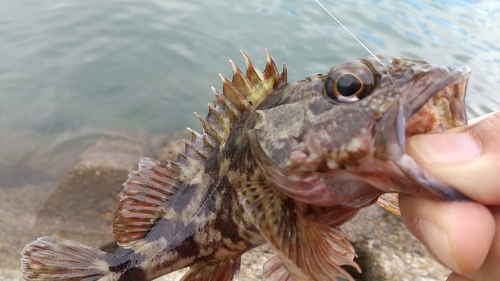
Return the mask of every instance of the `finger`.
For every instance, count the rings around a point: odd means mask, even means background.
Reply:
[[[473,280],[500,280],[500,207],[493,207],[489,209],[492,213],[496,224],[496,234],[485,261],[481,267],[477,271],[470,274],[464,274]],[[475,239],[481,239],[480,237]]]
[[[426,171],[438,179],[456,188],[472,199],[483,204],[496,205],[500,204],[500,183],[498,179],[500,172],[500,124],[500,112],[497,112],[469,126],[451,129],[441,133],[417,135],[410,138],[407,144],[407,153],[413,157],[417,163],[423,167]]]
[[[422,241],[434,258],[452,270],[461,274],[474,272],[482,266],[487,256],[492,243],[495,231],[495,222],[491,213],[484,205],[473,202],[460,202],[438,201],[405,195],[399,195],[399,202],[403,220],[413,234]]]

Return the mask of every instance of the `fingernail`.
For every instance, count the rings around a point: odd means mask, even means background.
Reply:
[[[419,219],[418,226],[420,231],[423,239],[427,245],[429,251],[434,254],[437,259],[449,268],[455,269],[459,267],[458,266],[450,247],[446,233],[439,226],[432,222],[424,219]]]
[[[418,153],[420,157],[429,163],[436,164],[459,164],[468,162],[473,160],[479,156],[481,151],[479,143],[469,134],[465,133],[460,133],[456,134],[434,134],[416,135],[409,139],[409,143],[414,153]]]

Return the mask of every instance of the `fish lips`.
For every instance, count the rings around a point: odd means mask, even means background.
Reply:
[[[470,68],[465,66],[455,68],[437,66],[426,73],[421,85],[414,90],[410,89],[406,95],[402,95],[397,104],[384,114],[379,121],[376,129],[377,133],[374,140],[372,155],[375,159],[384,160],[392,171],[398,170],[396,174],[400,173],[418,184],[398,185],[386,185],[374,184],[379,188],[391,192],[399,192],[428,197],[428,193],[446,200],[467,200],[467,198],[457,190],[441,182],[430,175],[417,164],[412,157],[405,153],[405,143],[407,138],[419,133],[431,133],[438,132],[455,127],[467,125],[465,105],[465,96],[466,88],[470,74]],[[434,115],[434,122],[427,122],[429,115]],[[424,81],[433,81],[430,84]]]
[[[429,71],[418,81],[414,82],[414,86],[407,90],[381,118],[377,122],[375,126],[376,135],[375,135],[372,153],[375,158],[386,160],[395,160],[401,157],[405,152],[405,142],[407,137],[419,133],[431,133],[440,131],[459,126],[467,125],[467,121],[465,107],[465,92],[470,72],[470,67],[463,66],[457,68],[441,67],[437,67]],[[429,124],[429,121],[422,121],[412,125],[423,127],[421,128],[409,128],[414,132],[407,132],[407,125],[419,112],[421,116],[433,114],[438,116],[438,120],[433,121],[436,124]],[[433,79],[432,83],[426,82]],[[430,107],[424,108],[425,105]],[[393,87],[397,90],[397,86]]]
[[[430,71],[431,78],[435,72],[445,73],[442,77],[437,79],[437,81],[430,84],[419,94],[410,95],[403,103],[402,114],[405,120],[408,120],[423,107],[424,104],[429,103],[437,107],[440,117],[441,130],[463,125],[467,124],[465,105],[465,99],[466,89],[471,70],[468,66],[455,67],[457,68],[445,67],[437,67],[435,71]],[[447,101],[448,108],[443,107],[442,101]]]

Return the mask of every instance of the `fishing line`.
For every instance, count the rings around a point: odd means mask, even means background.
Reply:
[[[378,61],[381,62],[374,53],[371,52],[356,36],[352,33],[335,17],[319,0],[315,0],[318,5],[320,5],[334,20],[350,34],[362,47]]]

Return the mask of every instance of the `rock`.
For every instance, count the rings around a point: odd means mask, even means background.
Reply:
[[[0,280],[5,281],[20,281],[22,280],[20,276],[21,276],[21,274],[20,270],[6,269],[4,269],[0,268]]]
[[[146,156],[153,156],[148,136],[142,133],[126,134],[106,135],[97,140],[95,144],[80,155],[80,159],[63,179],[55,191],[45,203],[37,214],[37,221],[42,222],[46,227],[43,232],[47,235],[53,235],[75,240],[96,247],[101,247],[114,241],[111,226],[115,210],[119,201],[118,195],[123,188],[122,183],[126,181],[128,173],[137,168],[137,164],[140,158]]]
[[[399,280],[403,281],[432,280],[445,280],[450,271],[433,259],[422,244],[411,234],[403,223],[401,217],[389,212],[378,206],[374,205],[360,211],[360,212],[354,219],[342,226],[356,250],[358,257],[356,259],[362,270],[362,280]]]
[[[24,246],[38,237],[43,226],[44,222],[37,222],[35,214],[46,199],[50,197],[50,193],[40,192],[49,189],[57,183],[55,182],[49,182],[36,185],[29,184],[24,186],[6,190],[2,189],[2,193],[0,197],[0,231],[1,235],[0,244],[0,269],[19,269],[20,253]],[[5,280],[9,278],[0,278],[0,280]],[[4,277],[7,276],[4,270]]]

